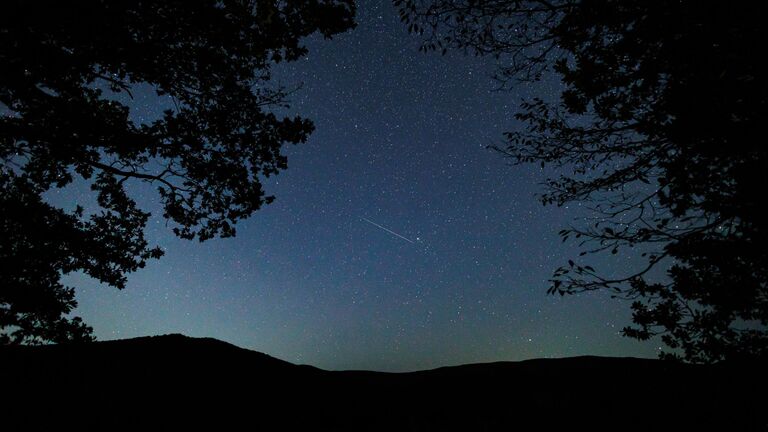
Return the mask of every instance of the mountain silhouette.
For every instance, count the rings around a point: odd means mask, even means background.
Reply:
[[[624,430],[719,428],[733,430],[765,430],[768,418],[765,369],[757,364],[692,365],[637,358],[582,357],[474,364],[407,373],[360,371],[328,371],[309,366],[297,365],[210,338],[191,338],[178,334],[85,344],[0,347],[0,377],[7,402],[2,404],[3,424],[15,424],[27,430],[71,427],[106,430],[128,428],[140,430],[177,429],[206,426],[224,430],[239,429],[266,430],[514,430],[526,428],[571,430],[577,428]]]

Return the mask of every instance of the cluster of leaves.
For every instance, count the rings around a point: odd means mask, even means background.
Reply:
[[[90,329],[79,320],[65,317],[75,305],[73,289],[61,285],[61,274],[80,270],[100,281],[122,289],[126,275],[163,253],[147,244],[143,232],[148,216],[125,191],[126,181],[143,181],[157,186],[166,218],[173,222],[173,231],[182,238],[203,240],[235,235],[234,225],[274,198],[265,195],[260,180],[287,167],[280,148],[286,143],[303,143],[314,128],[310,120],[298,117],[278,118],[269,107],[285,107],[286,89],[269,85],[271,64],[298,59],[307,52],[300,39],[317,31],[328,38],[353,27],[355,7],[353,0],[307,0],[287,2],[275,0],[114,1],[98,0],[71,2],[13,0],[5,4],[0,20],[0,176],[2,206],[0,216],[0,330],[0,344],[90,339]],[[102,209],[87,217],[81,208],[69,214],[40,199],[46,191],[67,186],[78,178],[90,183]],[[131,120],[128,106],[116,101],[115,93],[132,97],[137,84],[153,87],[159,96],[173,102],[174,108],[152,122],[138,123]]]
[[[725,4],[684,1],[653,2],[614,0],[550,1],[396,0],[405,21],[414,23],[428,50],[435,43],[495,56],[500,60],[499,79],[538,79],[545,70],[559,74],[564,85],[559,101],[527,100],[516,117],[528,127],[505,134],[506,144],[493,147],[516,162],[558,166],[562,175],[549,180],[541,201],[560,205],[572,201],[587,202],[596,213],[594,223],[561,231],[562,240],[580,239],[583,254],[641,250],[645,265],[620,277],[607,277],[592,267],[571,261],[555,271],[549,293],[567,294],[602,289],[632,300],[634,326],[624,329],[625,335],[645,340],[657,334],[673,350],[666,355],[700,363],[768,354],[768,213],[762,203],[768,159],[758,131],[767,109],[768,81],[752,46],[766,36],[763,4],[754,3],[731,7]],[[662,277],[653,269],[665,269]]]
[[[503,63],[499,63],[495,78],[503,84],[509,84],[513,80],[535,81],[541,78],[551,58],[561,51],[555,41],[551,30],[577,2],[573,0],[556,2],[523,0],[481,1],[465,0],[393,0],[394,5],[398,8],[401,21],[405,23],[409,31],[419,35],[424,39],[419,51],[425,52],[438,51],[444,54],[455,49],[479,56],[491,56],[497,59],[504,59]]]

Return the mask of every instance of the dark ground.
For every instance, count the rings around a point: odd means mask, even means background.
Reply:
[[[586,357],[478,364],[399,374],[359,371],[334,372],[296,365],[212,339],[199,339],[170,335],[72,346],[0,347],[0,378],[6,403],[0,403],[1,424],[15,427],[2,430],[69,429],[183,430],[187,428],[222,430],[379,430],[416,431],[471,430],[700,430],[768,430],[768,404],[765,367],[757,364],[687,365],[645,359]]]

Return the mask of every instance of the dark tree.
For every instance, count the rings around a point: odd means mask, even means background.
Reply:
[[[311,121],[298,117],[282,118],[269,111],[270,107],[285,108],[286,89],[270,85],[270,65],[298,59],[306,53],[300,39],[317,31],[327,38],[352,28],[355,8],[353,0],[309,0],[285,2],[276,0],[205,0],[179,1],[92,0],[75,2],[14,0],[3,2],[0,22],[0,258],[0,344],[91,340],[91,329],[78,318],[68,317],[75,305],[73,288],[62,285],[61,274],[80,271],[102,282],[123,289],[127,274],[143,267],[148,259],[161,257],[161,249],[149,246],[143,233],[149,214],[141,210],[123,187],[131,180],[156,184],[166,217],[180,238],[201,240],[235,235],[234,224],[274,199],[263,192],[260,180],[286,168],[286,159],[280,152],[284,143],[303,143],[314,128]],[[132,91],[139,85],[148,85],[176,107],[154,121],[139,124],[129,118],[129,107],[117,101],[121,95],[133,98]],[[50,205],[41,197],[46,191],[67,186],[74,181],[88,181],[100,208],[70,212]]]
[[[517,79],[538,81],[544,74],[558,74],[564,84],[559,100],[532,99],[523,103],[516,118],[528,126],[505,134],[505,143],[494,147],[515,162],[558,166],[562,175],[549,180],[541,201],[560,205],[572,201],[589,202],[596,213],[593,222],[560,231],[564,241],[578,239],[585,255],[598,252],[636,254],[645,264],[620,276],[609,277],[594,267],[572,261],[555,271],[549,293],[567,294],[593,290],[611,290],[618,297],[632,299],[634,326],[623,329],[625,335],[643,340],[658,334],[672,350],[665,355],[700,363],[768,354],[768,207],[763,203],[768,185],[768,151],[760,133],[766,117],[768,82],[759,47],[768,35],[764,2],[745,2],[735,5],[722,2],[619,0],[550,1],[394,0],[410,30],[423,36],[423,50],[461,49],[479,55],[493,55],[499,60],[497,77],[504,86]]]

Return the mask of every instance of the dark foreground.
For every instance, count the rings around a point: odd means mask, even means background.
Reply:
[[[0,384],[9,402],[0,403],[0,430],[87,429],[181,430],[190,427],[217,430],[380,430],[385,431],[502,430],[698,430],[768,430],[768,404],[765,367],[755,364],[692,366],[642,359],[586,357],[470,365],[403,374],[368,372],[332,372],[289,363],[216,340],[173,335],[71,346],[0,347]]]

